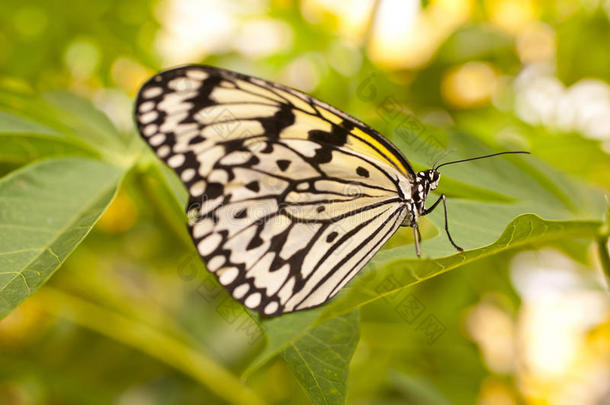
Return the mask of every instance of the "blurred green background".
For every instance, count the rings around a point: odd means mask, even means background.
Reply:
[[[132,123],[132,103],[139,86],[158,70],[186,63],[206,63],[273,80],[307,92],[358,117],[394,140],[419,169],[431,164],[439,151],[454,145],[485,145],[495,150],[527,149],[552,172],[605,194],[610,187],[610,2],[606,0],[557,1],[503,0],[458,1],[356,0],[251,1],[243,0],[110,0],[4,0],[0,5],[0,80],[3,106],[15,104],[13,93],[34,95],[64,89],[91,101],[115,126],[127,145],[139,145]],[[225,308],[218,286],[207,279],[165,187],[141,170],[130,170],[112,204],[89,235],[46,286],[0,322],[0,404],[118,404],[123,405],[224,404],[233,382],[245,386],[267,404],[310,404],[284,359],[278,357],[241,380],[237,380],[265,343],[254,322]],[[594,243],[589,239],[573,239],[494,254],[361,308],[360,337],[350,368],[347,395],[348,404],[610,404],[610,305]],[[0,160],[2,176],[41,157],[88,154],[59,148],[44,155],[35,150]],[[399,120],[411,116],[423,143],[401,137]],[[36,103],[25,104],[24,111],[36,116]],[[421,325],[427,319],[437,325],[433,332]],[[197,368],[207,369],[212,376],[198,378]],[[500,182],[493,191],[503,192],[506,186]],[[470,156],[469,150],[457,150],[459,156]],[[587,215],[601,220],[598,210]]]

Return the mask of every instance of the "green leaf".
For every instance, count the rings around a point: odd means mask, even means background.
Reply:
[[[43,100],[47,102],[51,108],[56,109],[61,112],[60,118],[62,123],[72,128],[74,132],[81,134],[86,137],[89,142],[98,146],[110,146],[114,149],[120,150],[123,141],[115,127],[105,114],[99,110],[89,101],[69,92],[61,91],[56,91],[47,93],[43,95]]]
[[[14,164],[24,164],[42,158],[61,157],[76,156],[94,158],[98,158],[99,154],[85,147],[78,146],[73,143],[61,138],[54,140],[50,138],[36,134],[21,134],[17,135],[0,133],[0,142],[2,142],[2,148],[0,151],[0,162]]]
[[[493,109],[482,111],[464,111],[458,117],[458,124],[462,130],[483,140],[493,141],[498,138],[498,134],[504,132],[510,127],[510,133],[518,134],[519,143],[527,144],[527,149],[538,159],[548,163],[561,172],[583,180],[588,180],[606,187],[610,184],[610,161],[603,147],[603,143],[598,140],[586,138],[578,133],[553,130],[538,126],[529,125],[507,112],[503,112]]]
[[[12,114],[18,124],[28,121],[29,131],[39,134],[41,128],[48,128],[43,134],[47,135],[58,134],[54,139],[60,142],[69,141],[79,146],[95,151],[96,156],[101,156],[108,162],[121,167],[127,167],[131,166],[142,146],[137,137],[133,136],[125,137],[119,133],[105,114],[99,110],[88,100],[66,91],[49,92],[40,96],[30,93],[4,89],[0,89],[0,109]]]
[[[578,237],[597,239],[603,199],[601,193],[570,181],[532,156],[492,159],[474,162],[470,165],[447,166],[447,174],[443,174],[439,191],[448,193],[449,226],[454,240],[467,251],[458,254],[448,241],[444,229],[444,216],[441,207],[423,219],[421,224],[425,237],[422,243],[423,259],[415,258],[411,228],[401,228],[360,274],[345,287],[339,296],[320,308],[261,322],[267,336],[268,345],[246,371],[246,375],[285,349],[286,345],[297,340],[311,328],[319,323],[351,312],[355,309],[424,280],[484,257],[510,249]],[[460,150],[468,150],[474,156],[491,152],[476,140],[464,135],[459,138]],[[425,149],[421,148],[419,155],[421,161],[425,161]],[[469,198],[456,198],[451,196],[461,196]],[[453,156],[457,160],[463,156]]]
[[[267,345],[244,373],[249,375],[267,361],[301,339],[320,323],[351,312],[365,304],[462,265],[505,250],[576,237],[595,238],[599,227],[600,193],[573,182],[532,156],[507,156],[444,168],[439,192],[448,194],[449,224],[453,237],[467,251],[458,255],[448,241],[445,233],[442,206],[421,221],[425,237],[422,246],[426,259],[416,259],[409,228],[402,228],[361,274],[358,279],[351,282],[337,298],[320,308],[260,321],[267,338]],[[451,142],[462,154],[456,153],[451,159],[457,159],[493,153],[484,143],[466,134],[458,134],[451,137]],[[431,137],[423,139],[421,145],[407,139],[395,139],[405,152],[417,148],[409,157],[418,166],[424,166],[434,152],[422,143],[431,142]],[[185,199],[174,189],[178,201]],[[183,194],[183,187],[175,187]],[[431,203],[435,197],[430,195]]]
[[[79,134],[84,140],[97,145],[112,144],[116,146],[120,136],[105,114],[94,107],[90,101],[66,91],[49,92],[41,96],[30,93],[18,92],[4,89],[0,89],[0,108],[32,121],[39,123],[37,127],[47,127],[58,133],[65,134]]]
[[[96,157],[100,155],[84,143],[81,139],[60,133],[39,123],[4,111],[0,111],[0,138],[2,145],[0,152],[0,161],[8,163],[24,163],[42,157],[77,155],[87,157]]]
[[[361,276],[338,297],[326,306],[320,320],[329,319],[352,311],[357,308],[420,282],[479,259],[507,250],[527,246],[534,246],[556,240],[568,238],[588,237],[594,239],[601,225],[599,221],[547,221],[535,215],[525,214],[514,219],[498,239],[491,245],[441,258],[405,258],[412,249],[411,245],[380,252],[371,262]]]
[[[33,121],[4,111],[0,111],[0,133],[35,133],[43,135],[52,136],[56,137],[61,135],[57,131]]]
[[[313,403],[325,405],[345,404],[349,365],[359,339],[359,312],[355,311],[349,314],[324,322],[311,329],[299,339],[291,343],[283,352],[284,359]]]
[[[349,313],[362,306],[463,265],[506,250],[568,238],[588,237],[593,239],[598,234],[601,222],[595,221],[546,221],[535,215],[525,214],[514,219],[495,242],[485,247],[437,258],[415,258],[412,245],[379,251],[366,268],[336,297],[324,306],[310,310],[288,314],[282,316],[261,321],[261,325],[267,337],[267,345],[246,370],[244,375],[249,375],[273,357],[281,352],[294,342],[298,341],[317,325],[321,323]],[[439,252],[446,248],[433,245],[448,244],[444,235],[440,235],[425,243],[430,250]]]
[[[110,119],[101,111],[93,106],[90,101],[69,92],[63,91],[54,91],[43,94],[43,97],[48,103],[59,108],[64,111],[69,115],[78,119],[81,124],[86,126],[87,130],[97,131],[100,136],[116,135],[117,131]]]
[[[84,238],[113,199],[121,179],[122,170],[97,161],[79,158],[62,158],[49,160],[29,165],[0,179],[0,277],[0,318],[5,316],[45,282]]]
[[[290,313],[277,317],[264,319],[258,322],[267,339],[266,347],[249,366],[245,371],[243,375],[248,376],[272,358],[280,353],[284,350],[293,342],[297,341],[307,333],[321,313],[321,308],[314,309],[295,313]]]

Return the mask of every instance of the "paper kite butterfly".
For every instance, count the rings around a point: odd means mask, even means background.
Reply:
[[[207,267],[234,298],[247,307],[266,315],[277,315],[321,305],[335,295],[371,258],[401,225],[413,227],[416,252],[420,256],[417,217],[428,214],[442,202],[445,209],[445,228],[452,246],[461,251],[449,236],[444,194],[427,209],[424,204],[428,193],[437,187],[440,175],[437,167],[416,173],[401,152],[380,134],[359,120],[302,92],[261,79],[214,67],[191,65],[168,70],[152,77],[140,90],[135,106],[135,115],[139,132],[160,158],[177,173],[190,195],[187,211],[192,239]]]

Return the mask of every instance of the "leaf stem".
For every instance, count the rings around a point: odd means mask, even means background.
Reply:
[[[138,165],[136,165],[135,176],[138,187],[138,189],[147,200],[152,203],[160,218],[166,225],[187,247],[192,248],[193,243],[187,232],[186,222],[187,218],[184,211],[185,209],[170,188],[163,177],[158,166],[147,157],[143,157]],[[155,187],[155,183],[162,191]]]
[[[142,352],[178,370],[194,379],[207,388],[213,393],[227,402],[236,405],[267,405],[252,390],[240,382],[234,375],[207,356],[199,349],[195,349],[175,338],[137,320],[108,309],[102,306],[51,287],[47,286],[38,293],[45,305],[43,310],[53,315],[65,318],[74,323],[97,332]]]

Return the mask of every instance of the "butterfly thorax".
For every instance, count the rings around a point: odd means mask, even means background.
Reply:
[[[411,222],[416,222],[419,216],[424,215],[425,209],[425,202],[430,191],[437,188],[440,177],[440,173],[434,169],[427,170],[418,172],[412,183],[412,195],[413,203],[410,208],[410,217]]]

